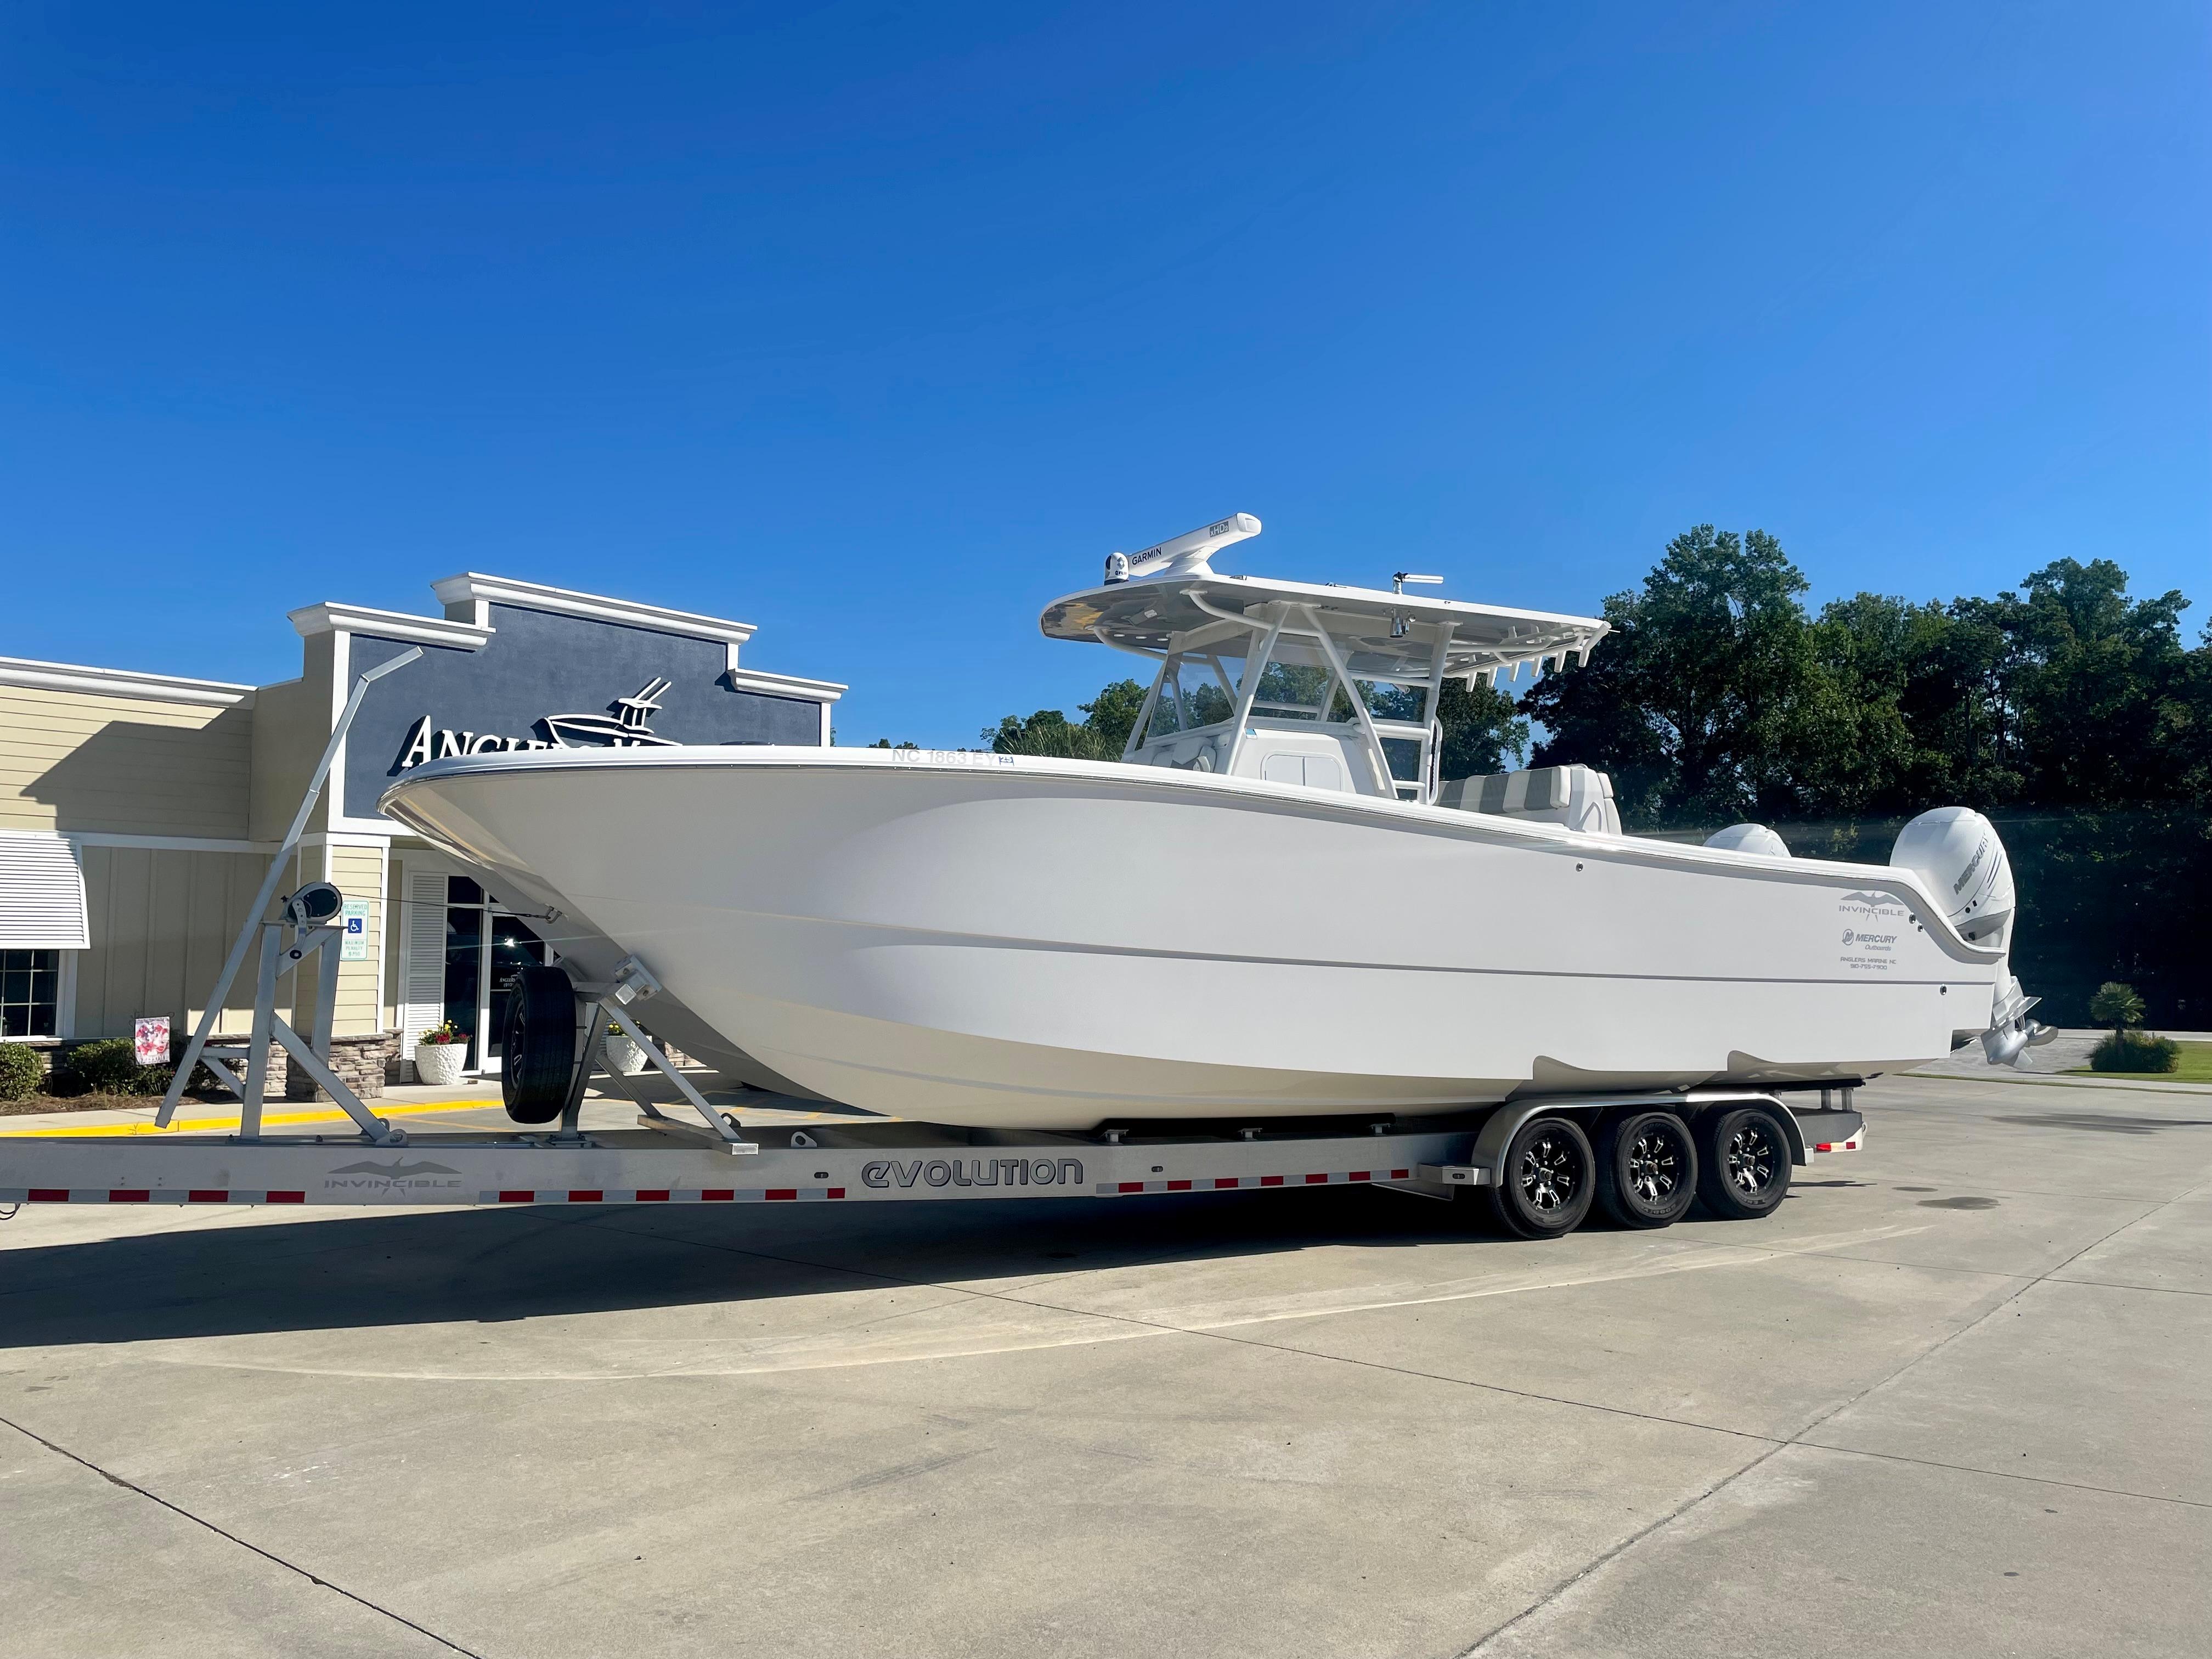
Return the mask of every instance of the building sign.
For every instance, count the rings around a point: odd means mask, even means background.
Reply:
[[[346,746],[343,811],[356,819],[374,814],[377,799],[393,781],[426,762],[465,755],[543,749],[757,744],[818,744],[822,739],[821,704],[732,685],[724,642],[495,602],[489,605],[489,637],[476,650],[428,644],[422,659],[370,687]],[[356,674],[408,648],[408,643],[362,632],[353,635],[348,672]]]
[[[347,899],[343,903],[342,911],[343,932],[340,953],[342,961],[364,961],[369,958],[368,931],[368,902],[365,900]]]
[[[671,681],[657,676],[633,696],[613,699],[606,714],[545,714],[533,724],[538,736],[518,737],[434,726],[433,716],[423,714],[410,729],[396,770],[405,771],[430,760],[491,752],[582,747],[676,746],[674,739],[655,735],[647,722],[650,715],[659,708],[659,696],[668,690]]]
[[[134,1021],[135,1058],[139,1066],[167,1066],[171,1056],[171,1022],[167,1017],[139,1018]]]

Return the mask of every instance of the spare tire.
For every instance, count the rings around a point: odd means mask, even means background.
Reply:
[[[502,1036],[501,1090],[507,1115],[520,1123],[541,1124],[558,1119],[564,1109],[576,1064],[577,1008],[574,990],[567,973],[558,967],[532,965],[520,969],[512,990],[507,1023]]]

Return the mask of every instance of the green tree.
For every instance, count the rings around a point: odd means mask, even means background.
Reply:
[[[1603,613],[1613,629],[1585,667],[1543,678],[1519,703],[1550,734],[1533,757],[1536,766],[1580,762],[1610,772],[1625,816],[1647,823],[1725,823],[1736,817],[1784,815],[1796,802],[1791,754],[1799,744],[1817,678],[1807,618],[1798,599],[1808,583],[1773,536],[1758,529],[1741,536],[1705,525],[1676,536],[1640,589],[1607,599]]]
[[[1449,780],[1510,770],[1527,753],[1531,734],[1530,722],[1518,713],[1515,700],[1484,678],[1470,684],[1455,680],[1445,682],[1438,700],[1437,718],[1442,728],[1439,776]]]
[[[2099,1024],[2111,1026],[2117,1039],[2127,1028],[2141,1024],[2147,1009],[2143,1000],[2130,984],[2106,981],[2089,1001],[2089,1014]]]
[[[2001,595],[1997,614],[2012,643],[2007,686],[2018,716],[2027,796],[2039,805],[2136,805],[2177,799],[2188,788],[2187,767],[2171,764],[2173,739],[2201,719],[2203,708],[2189,707],[2198,681],[2179,639],[2179,618],[2188,602],[2178,591],[2142,601],[2128,598],[2126,574],[2110,559],[2083,563],[2068,557],[2027,576],[2022,596]]]
[[[1026,717],[1010,714],[981,733],[982,740],[995,752],[1096,760],[1120,760],[1130,731],[1145,700],[1146,689],[1131,678],[1105,685],[1092,701],[1078,706],[1088,717],[1081,723],[1071,722],[1060,709],[1042,709]]]
[[[1127,678],[1107,684],[1092,702],[1078,705],[1086,717],[1084,723],[1104,744],[1111,748],[1113,757],[1119,758],[1145,702],[1147,688],[1133,678]]]

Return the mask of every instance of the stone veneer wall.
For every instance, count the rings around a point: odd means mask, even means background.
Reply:
[[[387,1074],[387,1066],[398,1048],[397,1033],[380,1033],[333,1037],[331,1045],[329,1066],[337,1077],[363,1101],[382,1097]],[[283,1091],[284,1098],[292,1102],[329,1101],[331,1097],[314,1082],[303,1068],[288,1068]]]

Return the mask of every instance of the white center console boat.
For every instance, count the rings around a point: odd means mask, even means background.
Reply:
[[[1604,775],[1579,766],[1442,780],[1437,702],[1444,681],[1573,668],[1602,642],[1602,620],[1217,573],[1212,559],[1261,527],[1241,514],[1138,555],[1109,558],[1106,581],[1047,607],[1044,632],[1146,657],[1152,684],[1121,762],[1088,762],[979,752],[755,747],[557,749],[474,756],[420,765],[385,794],[384,811],[559,914],[546,934],[580,976],[602,981],[635,955],[667,992],[650,1015],[656,1030],[742,1079],[909,1119],[989,1130],[1086,1130],[1113,1122],[1449,1115],[1514,1098],[1835,1085],[1948,1054],[1961,1035],[1981,1035],[1993,1060],[2011,1060],[2035,1034],[2007,963],[2014,895],[2003,850],[1985,819],[1954,807],[1915,820],[1885,867],[1796,860],[1747,830],[1705,848],[1625,836]]]

